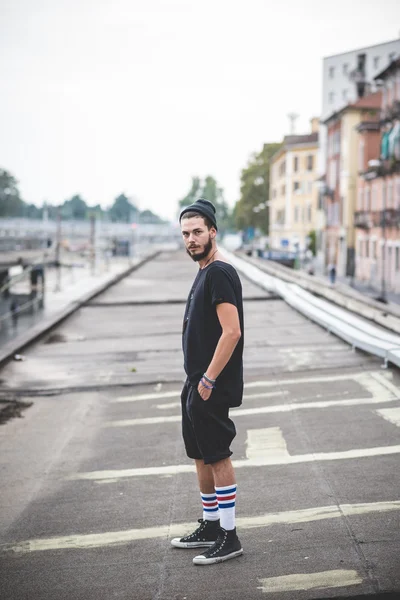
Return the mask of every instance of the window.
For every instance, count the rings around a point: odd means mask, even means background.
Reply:
[[[390,181],[388,184],[388,191],[387,206],[388,208],[392,208],[393,206],[393,183]]]
[[[330,91],[328,96],[328,100],[330,104],[333,104],[335,99],[335,93],[332,91]]]
[[[364,169],[365,143],[363,136],[360,136],[359,141],[358,163],[358,169],[359,171],[363,171]]]
[[[286,162],[284,161],[280,164],[279,169],[279,175],[281,176],[285,175],[286,167]]]
[[[312,181],[308,181],[307,184],[307,193],[310,194],[312,193],[312,187],[313,183]]]
[[[369,212],[371,209],[371,190],[369,185],[365,190],[365,210]]]
[[[372,188],[371,205],[371,210],[373,210],[373,211],[377,209],[377,191],[376,184],[372,184]]]
[[[375,261],[377,258],[377,243],[378,242],[374,241],[372,243],[372,257]]]
[[[276,189],[273,189],[272,192],[272,198],[275,199],[276,197]]]
[[[313,169],[313,159],[314,159],[313,155],[308,155],[307,158],[307,169],[308,171],[312,171]]]
[[[348,65],[349,67],[348,63],[344,63],[342,67],[343,73],[343,75],[347,75],[348,73]]]
[[[329,78],[332,79],[334,78],[335,71],[335,67],[331,66],[333,67],[329,67]]]
[[[300,190],[300,185],[298,181],[294,181],[293,188],[294,192],[299,192]]]
[[[286,191],[286,187],[284,184],[281,188],[281,195],[284,196],[285,196]]]
[[[363,255],[363,251],[362,253],[363,248],[363,244],[362,240],[359,240],[359,256],[362,257]]]
[[[379,67],[380,62],[380,58],[379,56],[375,56],[373,60],[373,63],[374,69],[378,69]]]
[[[365,243],[365,257],[368,258],[369,258],[369,240],[366,240]]]
[[[400,247],[396,247],[395,250],[395,271],[398,272],[400,271]]]
[[[358,208],[361,212],[363,209],[363,189],[361,186],[358,190]]]
[[[298,170],[298,166],[299,160],[297,156],[295,156],[294,159],[294,172],[297,172]]]
[[[310,204],[309,204],[307,208],[307,216],[308,222],[311,222],[312,220],[312,208]]]
[[[294,221],[297,223],[299,220],[299,207],[297,204],[295,207],[294,217]]]

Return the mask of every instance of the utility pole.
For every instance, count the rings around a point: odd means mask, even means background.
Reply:
[[[286,116],[288,116],[290,123],[290,134],[293,135],[295,134],[296,122],[299,116],[298,114],[294,113],[290,113]]]
[[[385,272],[386,266],[386,196],[387,192],[386,185],[386,181],[384,177],[383,196],[383,206],[381,222],[382,236],[381,253],[382,251],[381,260],[381,293],[377,300],[384,303],[387,303],[386,288]]]
[[[56,272],[56,283],[55,287],[54,292],[61,292],[61,265],[60,261],[61,255],[61,237],[62,233],[61,222],[61,207],[59,206],[57,210],[57,219],[56,242],[55,256]]]
[[[93,275],[95,274],[96,260],[96,216],[91,214],[90,221],[90,256],[91,274]]]

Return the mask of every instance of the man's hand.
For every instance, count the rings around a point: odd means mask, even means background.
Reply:
[[[198,387],[198,392],[201,397],[204,401],[206,401],[210,398],[212,391],[212,389],[208,389],[203,385],[202,381],[200,381]]]

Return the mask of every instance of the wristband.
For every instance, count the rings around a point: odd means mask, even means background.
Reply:
[[[214,386],[210,386],[206,384],[205,380],[202,378],[200,381],[205,388],[210,390],[214,389]]]
[[[204,372],[203,377],[209,384],[213,385],[217,382],[216,381],[215,379],[210,379]]]

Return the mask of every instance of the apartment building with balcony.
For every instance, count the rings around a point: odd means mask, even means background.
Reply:
[[[354,215],[356,208],[358,171],[359,137],[358,126],[365,121],[378,121],[381,102],[381,92],[376,92],[347,105],[339,111],[331,115],[325,122],[327,129],[327,154],[326,173],[323,186],[320,191],[326,216],[325,242],[325,265],[336,264],[338,276],[355,276],[355,240]]]
[[[318,174],[322,181],[327,173],[328,147],[327,137],[328,133],[325,121],[332,115],[339,112],[348,104],[353,104],[359,99],[377,91],[376,76],[395,59],[400,57],[400,38],[386,42],[333,55],[323,58],[323,73],[321,122],[319,132]],[[329,261],[325,255],[326,247],[325,234],[322,230],[317,245],[318,264],[320,269]],[[322,195],[319,202],[323,203]]]
[[[311,119],[311,133],[303,135],[291,135],[285,136],[280,150],[271,158],[270,183],[270,199],[269,203],[270,217],[270,246],[274,249],[285,249],[302,253],[307,249],[309,233],[316,228],[318,196],[316,182],[318,142],[318,119]]]
[[[355,215],[357,257],[356,266],[356,278],[367,282],[385,297],[386,291],[400,293],[400,59],[396,59],[375,78],[382,85],[380,122],[360,124],[359,131],[359,170],[357,208]]]

